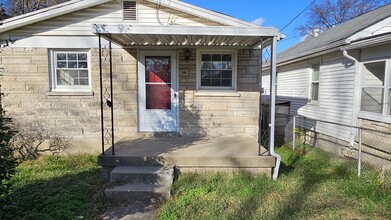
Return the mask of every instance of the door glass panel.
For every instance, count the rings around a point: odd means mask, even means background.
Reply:
[[[151,82],[160,82],[171,83],[171,57],[159,56],[148,56],[144,59],[146,59],[146,72],[145,79],[146,83]]]
[[[171,56],[145,56],[146,63],[145,70],[146,97],[146,109],[171,109]]]

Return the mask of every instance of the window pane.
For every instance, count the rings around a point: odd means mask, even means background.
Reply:
[[[319,83],[312,83],[311,89],[312,87],[312,92],[311,92],[312,94],[311,99],[317,101],[319,97]]]
[[[88,62],[78,62],[78,68],[88,68],[87,63]]]
[[[381,88],[364,88],[362,89],[361,106],[361,110],[366,111],[377,113],[382,113],[382,105],[383,93],[383,89]]]
[[[385,62],[376,62],[374,63],[370,63],[364,64],[365,68],[364,69],[364,78],[363,85],[366,86],[378,86],[380,87],[384,85],[385,73]]]
[[[85,53],[81,54],[78,54],[78,60],[87,60],[87,54]]]
[[[201,71],[201,86],[206,87],[210,86],[219,87],[232,87],[232,55],[228,54],[202,54]],[[213,61],[207,61],[211,59]]]
[[[319,81],[319,77],[320,65],[316,64],[317,65],[313,65],[312,68],[312,81]]]
[[[212,61],[221,61],[222,59],[222,55],[220,54],[213,54],[212,57]]]
[[[201,66],[203,66],[200,68],[205,69],[212,69],[212,62],[202,62]]]
[[[388,113],[386,114],[391,115],[391,88],[389,91],[389,95],[388,98],[389,96],[388,105]]]
[[[222,69],[222,62],[213,62],[213,69],[220,70]]]
[[[66,60],[66,54],[64,53],[57,53],[57,60]]]
[[[77,71],[65,70],[64,70],[57,70],[57,85],[75,85],[75,77],[76,79],[78,74]]]
[[[230,55],[224,54],[222,57],[222,61],[232,61],[232,56]]]
[[[77,68],[77,62],[68,62],[68,68]]]
[[[77,58],[76,54],[67,54],[67,59],[70,60],[77,60]]]
[[[67,63],[65,62],[57,62],[57,68],[66,68]]]
[[[211,61],[212,60],[211,57],[213,57],[209,54],[202,54],[202,61]]]

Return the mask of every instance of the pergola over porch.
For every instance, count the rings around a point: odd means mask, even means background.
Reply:
[[[280,37],[278,30],[274,28],[252,27],[211,26],[199,27],[201,26],[143,26],[123,24],[93,24],[93,33],[99,36],[99,46],[100,62],[102,61],[102,52],[101,37],[109,41],[110,66],[110,97],[113,97],[112,78],[112,65],[111,46],[112,42],[124,48],[152,48],[156,49],[163,48],[178,48],[182,47],[193,48],[198,48],[207,46],[213,48],[226,48],[247,49],[271,47],[270,62],[270,107],[270,117],[269,144],[268,151],[271,156],[275,156],[277,159],[275,170],[272,177],[276,180],[278,173],[280,161],[279,155],[274,152],[275,114],[275,95],[276,65],[276,47],[277,41]],[[101,104],[102,148],[102,154],[105,154],[105,137],[103,111],[102,64],[100,63],[100,71]],[[115,130],[113,121],[114,119],[113,107],[116,101],[111,98],[109,105],[111,109],[111,154],[115,156],[114,135]],[[261,147],[260,140],[258,140],[259,146],[258,155],[260,155]],[[260,127],[262,113],[260,110],[259,127]],[[260,70],[260,75],[259,79],[262,79],[262,65]],[[262,93],[262,89],[260,85],[259,92]],[[261,100],[259,100],[260,108],[261,110]],[[257,139],[260,139],[260,131]]]

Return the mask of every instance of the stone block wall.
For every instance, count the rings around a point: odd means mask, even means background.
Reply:
[[[179,75],[180,119],[180,132],[184,135],[205,135],[214,137],[219,136],[250,136],[256,139],[258,130],[259,99],[258,84],[260,69],[260,60],[261,50],[239,50],[237,64],[237,87],[238,93],[234,94],[227,94],[221,93],[221,95],[205,94],[197,93],[196,88],[196,50],[191,50],[192,58],[186,63],[183,54],[185,50],[179,50],[179,71],[187,70],[187,75]]]
[[[8,115],[18,120],[29,121],[37,121],[60,134],[83,142],[79,150],[99,151],[101,134],[100,111],[99,62],[98,49],[90,49],[91,61],[92,94],[71,94],[50,92],[49,50],[42,48],[4,48],[0,56],[1,90],[4,94],[2,104]],[[188,70],[188,75],[179,74],[179,92],[180,106],[179,119],[181,134],[194,136],[205,135],[214,137],[219,136],[250,136],[256,138],[258,129],[258,84],[260,69],[260,50],[238,50],[237,91],[234,95],[208,96],[198,96],[196,90],[196,52],[193,48],[191,59],[186,63],[183,54],[184,50],[179,49],[179,71]],[[138,133],[137,122],[137,51],[133,50],[113,49],[113,71],[115,140]],[[103,64],[103,78],[104,96],[107,97],[106,87],[109,92],[109,57]],[[110,109],[104,104],[106,128],[110,128]]]
[[[48,129],[53,130],[62,135],[70,137],[76,140],[83,140],[83,144],[88,145],[83,147],[95,150],[100,150],[99,138],[101,133],[100,116],[99,58],[98,55],[98,49],[90,49],[91,61],[92,94],[81,95],[77,94],[55,93],[50,91],[49,50],[40,48],[4,48],[0,56],[1,84],[1,89],[4,94],[2,104],[7,114],[16,120],[29,121],[37,121],[44,125]],[[113,49],[113,59],[114,63],[113,74],[115,117],[116,137],[117,139],[128,135],[137,132],[137,100],[136,51],[127,51],[120,49]],[[109,87],[109,69],[108,60],[103,63],[104,87]],[[106,119],[109,119],[110,109],[105,105]],[[105,120],[106,125],[110,125],[109,120]],[[89,140],[97,140],[95,145],[95,142]],[[86,149],[79,149],[83,151]]]

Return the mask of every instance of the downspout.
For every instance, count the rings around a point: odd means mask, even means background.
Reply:
[[[357,83],[360,79],[359,78],[359,71],[356,70],[358,70],[358,66],[360,63],[356,58],[348,54],[347,50],[343,50],[342,53],[344,57],[354,62],[355,66],[355,73],[358,73],[358,75],[355,76],[353,96],[353,111],[352,124],[353,126],[357,126],[357,122],[358,108],[357,103],[358,101],[356,99],[358,92],[358,87],[361,85],[357,85]],[[353,133],[350,142],[350,144],[352,147],[355,140],[354,134]],[[347,40],[347,44],[351,42]]]
[[[279,170],[281,162],[281,156],[276,153],[275,152],[275,145],[274,147],[275,141],[275,115],[276,93],[275,89],[276,81],[276,52],[277,36],[274,36],[273,39],[271,47],[271,51],[270,82],[270,107],[269,105],[270,111],[270,132],[269,137],[270,135],[269,144],[269,153],[270,155],[275,157],[276,159],[276,165],[273,171],[273,180],[277,180],[279,172]]]

